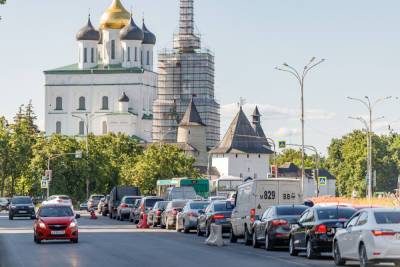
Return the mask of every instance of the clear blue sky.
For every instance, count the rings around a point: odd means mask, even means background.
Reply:
[[[400,77],[400,1],[350,0],[323,1],[319,0],[195,0],[196,25],[202,34],[203,44],[213,50],[216,56],[216,94],[222,106],[222,135],[233,116],[234,104],[241,96],[247,100],[246,111],[251,112],[254,104],[262,105],[264,131],[276,139],[284,139],[299,144],[299,104],[300,95],[298,86],[293,78],[273,68],[285,61],[299,68],[313,56],[326,58],[327,62],[310,74],[306,84],[305,94],[307,115],[306,122],[306,143],[315,145],[324,152],[331,139],[342,135],[356,128],[361,128],[361,124],[347,119],[348,115],[366,115],[361,105],[346,100],[346,96],[362,97],[367,94],[373,98],[389,95],[398,96]],[[43,125],[44,97],[44,70],[77,62],[77,45],[75,39],[76,32],[85,24],[90,7],[94,24],[97,26],[102,13],[112,0],[8,0],[7,5],[0,7],[0,15],[4,18],[0,23],[0,114],[12,117],[19,105],[32,99],[39,117],[39,124]],[[144,12],[148,27],[158,36],[157,50],[171,46],[173,33],[178,27],[178,0],[121,0],[128,9],[133,6],[134,17],[139,22]],[[387,117],[375,127],[382,133],[387,133],[387,124],[392,123],[394,130],[400,130],[399,100],[393,100],[376,107],[376,115]]]

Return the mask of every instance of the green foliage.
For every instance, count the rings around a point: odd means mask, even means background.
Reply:
[[[0,0],[0,4],[5,4],[6,2],[6,0]]]
[[[351,196],[354,190],[360,196],[365,196],[367,187],[366,183],[367,165],[367,140],[366,133],[359,131],[355,131],[338,139],[333,139],[328,149],[328,158],[326,164],[331,173],[337,177],[337,190],[339,195]],[[399,157],[400,153],[400,136],[396,135],[384,136],[380,136],[374,135],[372,139],[373,147],[373,170],[376,171],[377,183],[374,191],[384,191],[388,192],[392,191],[396,188],[398,172],[400,165]]]
[[[274,162],[275,165],[280,166],[288,162],[291,162],[295,164],[300,167],[301,165],[301,149],[296,150],[294,149],[286,149],[280,154],[278,154]],[[310,156],[307,154],[305,154],[305,168],[315,168],[315,156]]]
[[[186,157],[184,153],[175,146],[167,145],[157,146],[159,145],[151,145],[146,150],[143,155],[140,156],[136,164],[129,159],[125,160],[123,171],[123,178],[126,184],[139,186],[144,194],[154,194],[155,192],[157,180],[166,179],[177,177],[200,177],[200,174],[197,169],[193,168],[194,159]]]

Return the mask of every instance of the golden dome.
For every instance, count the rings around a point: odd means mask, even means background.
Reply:
[[[100,24],[100,28],[103,29],[107,28],[110,29],[121,29],[127,25],[130,21],[131,15],[123,6],[120,0],[113,0],[112,4],[111,5],[105,12],[102,16],[101,19]]]

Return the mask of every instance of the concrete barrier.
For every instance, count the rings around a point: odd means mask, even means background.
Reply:
[[[210,234],[208,238],[206,239],[205,243],[208,245],[212,246],[216,246],[221,247],[225,245],[223,240],[222,233],[222,227],[221,225],[217,225],[213,223],[210,227]]]

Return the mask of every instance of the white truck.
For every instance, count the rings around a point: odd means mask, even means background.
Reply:
[[[303,197],[301,194],[301,180],[297,179],[283,178],[270,178],[266,179],[258,179],[252,180],[243,184],[238,187],[237,195],[235,201],[235,207],[232,212],[231,223],[231,229],[230,238],[231,242],[236,242],[238,238],[244,238],[247,245],[250,245],[252,241],[252,232],[253,224],[256,219],[261,217],[265,210],[269,207],[277,205],[303,204]]]

